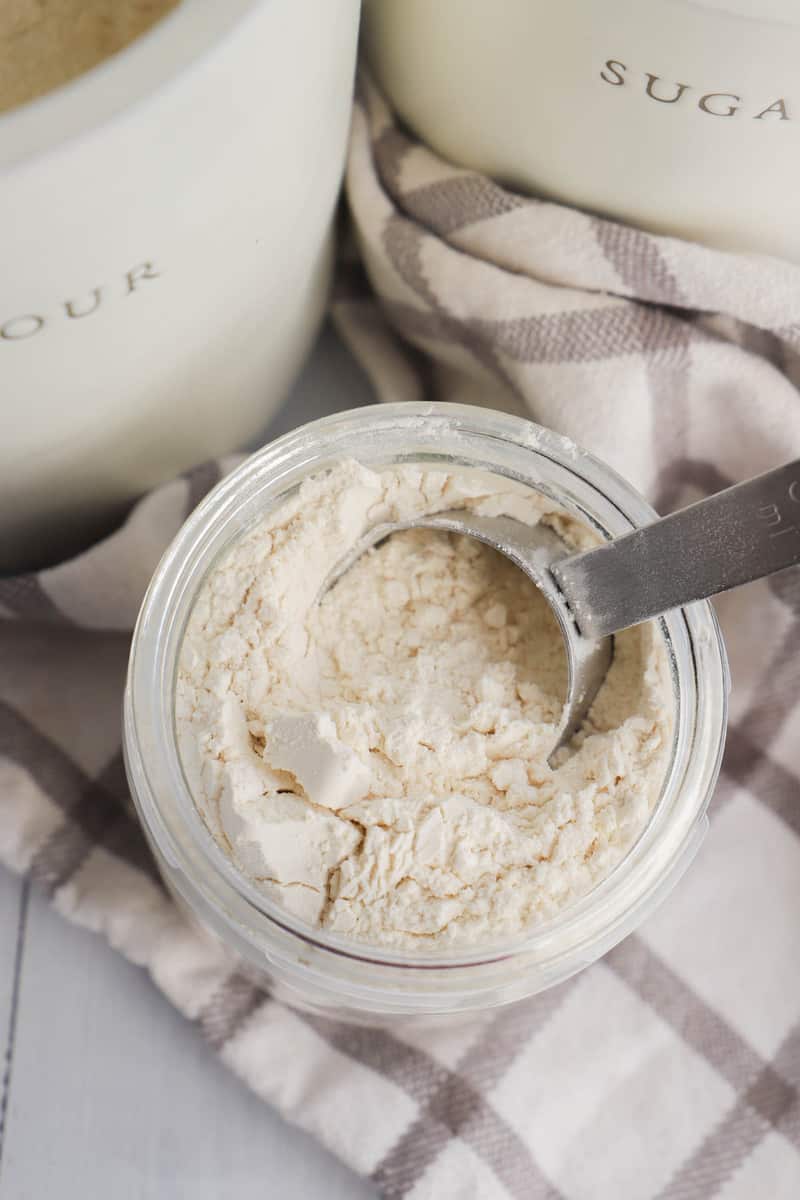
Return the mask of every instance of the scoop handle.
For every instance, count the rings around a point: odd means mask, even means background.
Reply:
[[[733,486],[596,549],[565,558],[550,568],[582,633],[593,638],[606,636],[672,609],[769,575],[800,563],[800,459]]]

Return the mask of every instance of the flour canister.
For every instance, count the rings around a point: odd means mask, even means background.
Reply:
[[[322,316],[331,266],[331,222],[341,176],[349,121],[359,9],[357,0],[186,0],[133,45],[63,88],[0,117],[0,570],[16,569],[65,555],[105,526],[135,494],[205,458],[243,443],[260,430],[289,387]]]
[[[796,206],[800,182],[800,9],[797,0],[561,0],[504,0],[499,4],[478,0],[365,0],[365,43],[375,75],[402,117],[443,156],[537,195],[560,200],[655,231],[693,239],[721,248],[762,252],[800,261],[800,220]]]

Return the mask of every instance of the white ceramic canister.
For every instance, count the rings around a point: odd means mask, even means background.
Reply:
[[[615,217],[648,230],[680,236],[725,249],[763,252],[800,261],[800,220],[796,212],[800,175],[800,7],[796,0],[542,0],[365,0],[365,45],[377,79],[402,117],[436,150],[458,164],[483,171],[522,190]]]
[[[322,317],[331,265],[331,222],[342,172],[349,121],[359,10],[358,0],[186,0],[133,45],[63,88],[0,117],[0,570],[18,569],[62,556],[101,530],[137,492],[203,459],[242,444],[260,430],[288,389]]]

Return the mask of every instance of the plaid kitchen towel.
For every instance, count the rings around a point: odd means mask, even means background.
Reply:
[[[731,736],[708,839],[688,874],[655,916],[593,968],[523,1005],[433,1033],[364,1030],[289,1010],[246,982],[219,951],[189,930],[159,885],[128,799],[120,757],[118,716],[128,637],[145,586],[166,542],[221,469],[213,463],[148,495],[118,532],[73,562],[0,584],[0,856],[14,870],[27,872],[67,917],[102,933],[127,957],[148,967],[158,985],[250,1086],[375,1183],[386,1197],[556,1200],[795,1200],[800,1193],[800,742],[800,575],[795,570],[720,601],[734,675]],[[665,510],[800,454],[800,269],[773,259],[731,255],[644,234],[566,208],[525,198],[442,161],[401,131],[369,82],[363,79],[354,117],[347,187],[363,262],[343,274],[334,306],[340,326],[386,399],[439,398],[503,405],[568,433],[614,464]]]

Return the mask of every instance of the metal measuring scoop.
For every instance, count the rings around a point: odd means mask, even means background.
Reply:
[[[412,528],[430,528],[472,536],[504,554],[538,586],[554,613],[563,637],[567,660],[567,694],[552,755],[571,738],[583,722],[605,677],[613,657],[613,634],[665,612],[783,570],[800,562],[800,460],[732,487],[589,551],[574,554],[554,530],[541,524],[532,526],[506,516],[483,517],[466,510],[449,510],[406,521],[373,526],[337,567],[327,585],[333,583],[370,547],[395,532]]]

